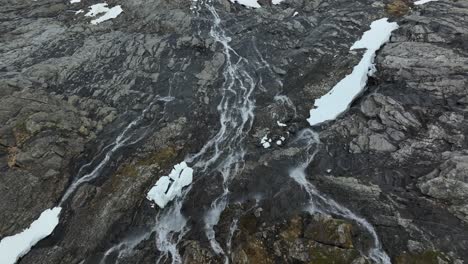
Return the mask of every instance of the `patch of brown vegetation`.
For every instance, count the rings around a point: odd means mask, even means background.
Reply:
[[[16,166],[16,157],[18,152],[18,148],[16,147],[8,147],[8,160],[7,165],[8,163],[9,168],[11,168]]]
[[[406,15],[410,10],[413,4],[408,0],[393,0],[393,1],[386,5],[386,12],[392,16],[399,17]]]
[[[30,138],[31,136],[28,132],[27,130],[24,122],[22,122],[13,129],[13,133],[15,138],[16,144],[18,146],[20,146]]]

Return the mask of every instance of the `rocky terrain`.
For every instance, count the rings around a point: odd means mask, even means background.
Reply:
[[[100,1],[89,0],[73,3],[63,0],[0,0],[0,239],[17,234],[30,225],[45,210],[59,205],[63,207],[58,225],[52,234],[35,245],[18,263],[48,263],[331,263],[462,264],[468,261],[468,57],[468,1],[442,0],[415,6],[412,0],[286,0],[276,5],[266,0],[258,1],[262,8],[250,8],[225,0],[198,1],[182,0],[107,0],[109,8],[120,5],[124,11],[115,18],[95,25],[85,12]],[[400,26],[378,53],[375,62],[377,71],[368,81],[366,90],[352,104],[349,110],[335,120],[311,127],[306,120],[316,100],[352,71],[364,51],[350,49],[374,21],[385,16]],[[146,198],[147,191],[175,165],[185,160],[194,169],[193,183],[163,209]],[[261,144],[264,137],[272,140],[268,149]]]

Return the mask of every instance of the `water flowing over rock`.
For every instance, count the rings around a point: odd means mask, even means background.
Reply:
[[[11,258],[21,264],[164,263],[384,263],[464,263],[468,261],[468,40],[467,1],[359,0],[292,0],[276,1],[184,0],[122,1],[0,0],[0,247],[13,240],[27,246]],[[359,89],[335,115],[310,125],[311,109],[358,66],[363,57],[375,65],[363,67]],[[370,53],[364,45],[351,49],[377,20],[394,26]],[[23,238],[43,212],[55,212],[54,221],[28,244]],[[331,99],[325,107],[334,109],[338,101]],[[7,259],[0,255],[0,264]]]

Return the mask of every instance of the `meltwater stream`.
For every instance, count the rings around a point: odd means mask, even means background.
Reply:
[[[251,66],[247,60],[242,57],[229,45],[230,39],[226,34],[221,24],[221,19],[211,0],[206,2],[198,1],[196,9],[198,14],[206,9],[211,16],[213,21],[211,26],[210,35],[217,43],[221,44],[222,50],[225,57],[225,65],[222,73],[224,81],[221,87],[221,100],[218,107],[220,127],[218,131],[202,148],[199,152],[185,160],[195,171],[195,177],[202,177],[206,175],[215,175],[219,173],[222,177],[222,192],[211,204],[210,208],[203,219],[205,223],[205,233],[214,251],[218,254],[225,255],[223,250],[216,240],[213,227],[218,223],[220,215],[227,205],[230,184],[233,178],[242,171],[245,153],[244,146],[244,141],[253,124],[255,103],[253,97],[253,93],[256,86],[254,79],[246,69]],[[182,206],[192,188],[192,184],[182,191],[181,195],[173,200],[171,204],[159,211],[153,228],[148,232],[137,237],[130,237],[107,251],[101,263],[105,263],[106,258],[112,254],[117,254],[117,261],[131,252],[136,245],[135,241],[142,241],[150,237],[151,233],[156,233],[156,245],[160,254],[155,263],[182,263],[182,259],[177,247],[181,240],[189,230],[186,219],[181,212]]]
[[[228,204],[229,187],[233,179],[242,172],[244,164],[244,141],[253,124],[255,103],[253,97],[253,93],[256,87],[256,82],[247,70],[252,64],[238,54],[229,44],[230,40],[221,24],[221,19],[212,1],[197,1],[195,10],[197,15],[206,10],[212,17],[210,36],[221,45],[225,60],[223,72],[224,83],[221,88],[222,97],[217,109],[220,115],[220,127],[218,131],[202,148],[197,154],[189,157],[185,160],[195,171],[195,178],[219,174],[223,177],[222,186],[222,192],[214,200],[204,218],[204,228],[205,234],[214,252],[225,257],[225,263],[229,263],[231,239],[237,228],[237,219],[231,223],[229,238],[224,248],[217,242],[214,227],[218,224],[220,216]],[[190,229],[187,224],[187,220],[180,210],[193,187],[190,185],[181,192],[183,193],[158,212],[154,225],[149,231],[139,235],[130,237],[106,251],[101,263],[107,263],[106,259],[113,254],[116,264],[124,257],[131,257],[135,247],[155,233],[155,241],[159,254],[156,263],[182,263],[182,257],[179,252],[178,245]],[[390,259],[384,251],[374,228],[367,221],[318,191],[314,185],[307,181],[305,171],[317,153],[320,142],[318,134],[307,128],[301,132],[296,140],[290,143],[299,145],[306,150],[307,156],[303,161],[290,171],[289,176],[308,194],[310,204],[308,212],[335,215],[354,222],[364,229],[373,238],[373,244],[367,253],[362,253],[374,262],[381,264],[390,264]],[[277,95],[274,99],[292,105],[287,97]],[[260,54],[260,63],[266,64]]]
[[[221,88],[221,100],[217,108],[220,115],[220,127],[218,131],[203,147],[198,153],[186,159],[187,163],[192,164],[196,175],[213,175],[213,172],[218,172],[223,177],[222,192],[212,203],[204,218],[205,226],[205,233],[214,251],[218,254],[224,254],[223,250],[216,240],[213,227],[218,223],[220,215],[227,205],[229,190],[229,185],[232,179],[242,171],[245,152],[243,143],[253,124],[255,103],[253,97],[253,93],[256,85],[253,78],[246,69],[249,65],[248,61],[242,57],[229,45],[230,39],[226,34],[221,25],[221,19],[212,2],[199,3],[198,11],[205,7],[214,20],[209,34],[217,43],[221,44],[223,53],[225,57],[225,63],[223,73],[224,82]],[[181,212],[182,205],[192,187],[190,186],[176,199],[171,207],[163,209],[158,215],[154,229],[156,233],[156,244],[161,255],[157,260],[157,264],[171,259],[171,263],[181,263],[182,260],[177,248],[178,244],[189,229],[185,218]]]
[[[87,164],[81,167],[77,175],[69,187],[68,187],[60,201],[59,206],[61,206],[70,196],[76,189],[84,183],[91,181],[97,178],[102,170],[108,164],[115,152],[124,147],[135,143],[141,139],[141,137],[135,140],[130,142],[134,135],[135,131],[133,130],[143,119],[145,115],[150,109],[153,105],[153,102],[147,106],[137,118],[127,125],[123,131],[118,135],[114,142],[113,142],[104,148],[103,151],[106,151],[104,158],[96,165],[92,171],[82,176],[80,175],[83,169],[90,166],[94,161],[94,160]]]
[[[304,146],[305,150],[305,156],[304,160],[294,168],[290,170],[289,175],[302,189],[306,191],[309,197],[309,204],[307,210],[310,214],[326,214],[335,215],[349,220],[356,223],[370,235],[373,241],[373,244],[367,253],[363,253],[375,263],[382,264],[391,264],[390,259],[383,249],[381,243],[373,226],[365,219],[358,216],[350,210],[323,194],[311,183],[307,180],[305,171],[313,160],[319,149],[320,141],[319,134],[310,129],[305,129],[299,133],[298,137],[294,141],[289,144]]]
[[[103,148],[90,162],[80,167],[73,181],[65,191],[60,201],[56,207],[46,210],[31,224],[29,228],[18,234],[5,238],[0,241],[0,251],[7,250],[9,251],[6,257],[5,263],[15,263],[21,257],[27,254],[32,247],[38,242],[51,234],[59,223],[60,215],[62,210],[62,206],[83,183],[89,182],[99,177],[103,169],[107,166],[117,151],[124,147],[135,143],[142,139],[148,132],[143,132],[138,137],[138,128],[143,120],[146,113],[149,111],[156,101],[163,101],[164,105],[172,99],[168,97],[157,97],[157,99],[151,103],[142,111],[138,117],[127,125],[112,143]],[[95,165],[91,172],[82,175],[82,172],[92,167],[95,163]]]

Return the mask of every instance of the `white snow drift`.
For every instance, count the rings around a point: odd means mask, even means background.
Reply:
[[[50,235],[58,224],[59,222],[59,216],[61,211],[61,207],[57,207],[45,210],[30,226],[30,227],[15,235],[3,238],[0,242],[0,264],[14,264],[17,260],[23,256],[38,242],[42,239]]]
[[[85,16],[92,17],[94,17],[100,14],[104,14],[103,15],[91,21],[92,22],[90,23],[95,25],[108,20],[115,18],[123,12],[123,11],[120,5],[115,6],[111,8],[107,8],[107,3],[101,3],[90,6],[90,10],[89,12],[85,14]]]
[[[257,0],[229,0],[233,3],[237,3],[236,2],[242,5],[249,7],[255,8],[259,8],[262,7],[258,4]],[[272,0],[272,3],[275,5],[279,4],[285,0]]]
[[[193,179],[193,169],[189,167],[186,162],[182,162],[174,166],[174,167],[168,176],[162,176],[150,190],[147,195],[147,199],[154,201],[160,208],[164,208],[166,204],[172,200],[177,196],[181,195],[182,188],[191,184]]]
[[[429,2],[437,1],[439,0],[420,0],[418,1],[417,1],[413,4],[418,5],[420,5],[425,4]]]
[[[313,126],[329,120],[333,120],[339,115],[347,110],[352,101],[362,92],[366,85],[368,79],[368,75],[372,75],[376,70],[373,63],[378,49],[389,40],[392,31],[396,30],[398,27],[397,23],[389,23],[387,18],[374,21],[371,25],[371,29],[365,32],[360,40],[354,43],[350,50],[359,49],[367,49],[358,65],[355,66],[352,73],[343,79],[330,90],[330,92],[315,100],[314,109],[310,109],[310,117],[306,120]]]

